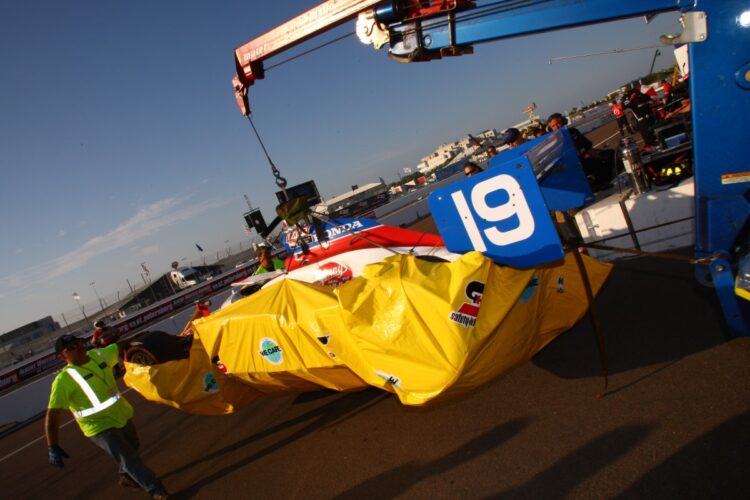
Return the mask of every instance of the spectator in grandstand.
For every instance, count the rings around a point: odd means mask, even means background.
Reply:
[[[467,162],[466,162],[464,166],[464,170],[465,176],[469,177],[477,174],[483,172],[483,169],[473,162],[469,161]]]
[[[86,350],[83,340],[67,333],[58,338],[55,344],[55,351],[60,359],[64,360],[67,364],[53,381],[45,421],[45,434],[48,447],[48,459],[51,466],[64,467],[64,458],[70,458],[59,445],[60,414],[64,410],[69,410],[75,418],[83,434],[114,458],[119,467],[120,486],[141,487],[155,499],[165,499],[168,495],[162,483],[142,461],[139,455],[139,439],[132,420],[133,408],[120,393],[112,370],[118,360],[119,348],[115,342],[101,349]]]

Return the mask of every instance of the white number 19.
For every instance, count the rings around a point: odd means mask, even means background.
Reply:
[[[496,227],[491,227],[482,231],[478,227],[462,191],[453,192],[451,196],[461,218],[474,249],[483,253],[487,249],[482,232],[489,242],[497,246],[506,246],[527,239],[534,233],[535,221],[519,184],[511,175],[501,174],[476,184],[472,189],[471,194],[472,205],[478,216],[489,222],[495,222],[509,219],[515,215],[518,219],[518,226],[508,231],[502,231]],[[496,206],[488,206],[486,199],[489,194],[501,190],[508,192],[509,199],[506,203]]]

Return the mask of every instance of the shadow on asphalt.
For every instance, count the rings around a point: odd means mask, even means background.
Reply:
[[[630,425],[611,431],[593,440],[565,457],[524,484],[519,487],[499,492],[487,498],[564,498],[569,497],[577,485],[604,469],[641,443],[652,430],[653,426],[639,425]]]
[[[750,464],[750,413],[746,412],[731,419],[704,434],[683,448],[660,465],[651,469],[634,484],[617,498],[628,499],[653,498],[698,498],[747,499],[750,495],[750,478],[746,468],[737,464]]]
[[[181,473],[206,462],[210,462],[220,458],[226,460],[226,454],[234,452],[250,445],[256,441],[306,422],[303,427],[268,446],[224,467],[187,488],[171,495],[173,498],[182,499],[192,498],[205,486],[221,479],[232,472],[264,457],[302,438],[308,434],[345,421],[386,399],[391,394],[375,389],[367,389],[363,391],[343,395],[324,405],[273,426],[261,430],[253,435],[204,456],[199,459],[170,471],[162,475],[161,480]],[[321,399],[319,394],[316,399]]]
[[[521,432],[528,425],[529,419],[516,418],[493,429],[475,438],[444,456],[438,459],[421,463],[407,463],[380,474],[369,479],[333,498],[340,499],[350,499],[371,498],[376,491],[378,498],[394,498],[402,494],[415,484],[432,476],[438,475],[455,468],[468,461],[473,460],[499,446]]]
[[[697,284],[693,274],[693,266],[684,262],[652,258],[639,258],[617,262],[608,281],[596,299],[597,311],[603,327],[607,364],[610,374],[676,361],[689,355],[709,349],[727,340],[719,305],[714,292]],[[601,375],[601,365],[591,320],[587,314],[575,327],[563,334],[533,359],[534,364],[563,378],[581,378]]]

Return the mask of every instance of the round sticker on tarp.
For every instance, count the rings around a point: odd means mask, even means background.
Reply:
[[[263,338],[260,342],[260,350],[259,354],[271,363],[275,365],[280,365],[283,361],[282,350],[278,344],[272,339],[268,338]]]
[[[218,392],[219,388],[218,389],[218,384],[215,377],[212,372],[208,372],[204,374],[203,381],[203,391],[209,393],[214,393]]]

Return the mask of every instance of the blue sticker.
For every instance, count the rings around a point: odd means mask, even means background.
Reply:
[[[214,393],[218,392],[219,388],[218,389],[218,384],[215,377],[212,372],[208,372],[204,374],[203,381],[203,391],[209,393]]]
[[[535,272],[526,287],[523,291],[520,297],[520,302],[524,303],[528,303],[534,295],[539,286],[539,276]]]
[[[273,339],[267,338],[263,338],[260,342],[260,350],[259,354],[271,363],[275,365],[280,365],[283,361],[283,352],[281,348]]]

